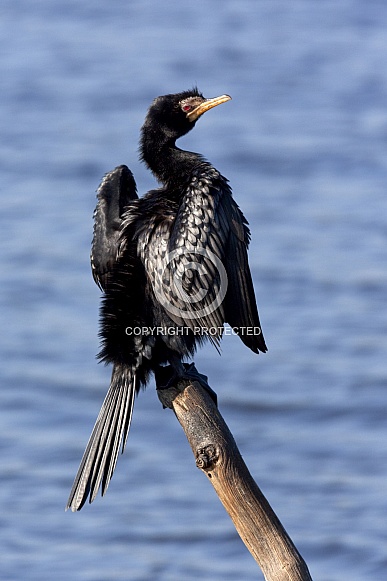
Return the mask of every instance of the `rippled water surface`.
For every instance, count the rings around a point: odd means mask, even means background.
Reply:
[[[256,357],[234,337],[225,337],[222,358],[208,345],[195,359],[219,395],[220,408],[253,475],[306,560],[315,581],[384,581],[387,571],[387,309],[387,195],[387,3],[380,1],[237,0],[185,3],[175,1],[3,0],[0,9],[1,98],[0,119],[1,198],[0,233],[2,244],[0,276],[1,344],[0,441],[0,579],[7,581],[223,580],[248,581],[262,577],[207,481],[195,467],[189,446],[171,411],[162,410],[152,385],[138,398],[127,451],[120,459],[107,496],[76,514],[63,512],[71,483],[109,381],[109,371],[96,363],[99,293],[92,280],[88,261],[96,188],[102,175],[119,163],[127,163],[135,173],[140,193],[155,185],[153,179],[137,159],[137,137],[149,102],[157,95],[189,88],[196,83],[207,97],[229,92],[234,100],[208,113],[179,145],[202,152],[230,180],[237,200],[250,220],[252,232],[250,259],[269,354]]]

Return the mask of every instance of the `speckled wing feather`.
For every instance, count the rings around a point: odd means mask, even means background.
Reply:
[[[98,202],[94,214],[94,232],[91,253],[91,263],[93,278],[101,289],[105,291],[109,276],[117,260],[120,231],[123,214],[126,206],[132,201],[138,198],[135,181],[131,172],[125,165],[121,165],[105,175],[97,191]]]
[[[191,328],[199,326],[210,330],[212,340],[217,342],[221,336],[225,316],[223,300],[228,286],[228,280],[224,262],[229,226],[222,218],[222,197],[229,194],[227,183],[213,167],[202,164],[193,174],[174,224],[169,246],[176,254],[173,266],[170,271],[170,284],[177,289],[177,301],[185,314],[184,319]]]
[[[249,241],[249,232],[246,221],[232,197],[226,178],[204,161],[194,170],[175,217],[170,216],[151,225],[148,221],[147,238],[142,237],[140,247],[145,268],[157,300],[176,324],[195,330],[199,328],[210,330],[209,338],[217,346],[222,333],[223,323],[228,322],[234,327],[260,328],[252,281],[247,259],[247,248]],[[263,338],[244,334],[242,330],[241,338],[254,352],[267,350]]]
[[[212,183],[219,174],[210,166],[205,166],[206,172],[198,170],[187,187],[183,197],[175,212],[154,223],[148,222],[146,230],[139,238],[139,250],[157,302],[165,311],[175,324],[193,329],[200,327],[212,328],[216,331],[209,337],[214,344],[218,343],[224,320],[223,300],[218,300],[222,282],[218,269],[218,263],[222,269],[223,251],[227,233],[222,231],[223,226],[215,218],[220,193]]]
[[[203,164],[193,175],[177,216],[170,239],[169,248],[176,252],[174,265],[169,272],[169,285],[182,291],[176,301],[187,314],[182,317],[191,328],[198,325],[213,330],[212,339],[216,341],[221,337],[221,329],[225,322],[238,329],[242,341],[255,352],[267,350],[260,328],[260,324],[247,254],[250,235],[246,220],[232,197],[231,190],[225,178],[211,166],[207,167]]]

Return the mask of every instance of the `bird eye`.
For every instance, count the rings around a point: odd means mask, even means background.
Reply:
[[[191,110],[192,108],[192,106],[188,104],[184,104],[183,106],[182,104],[182,110],[185,112],[187,112]]]

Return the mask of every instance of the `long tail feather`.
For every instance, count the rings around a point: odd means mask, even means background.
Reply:
[[[80,510],[90,494],[89,503],[93,502],[102,483],[102,496],[105,494],[113,474],[115,468],[120,447],[122,452],[124,451],[130,427],[136,390],[136,376],[132,369],[114,365],[110,386],[98,416],[75,478],[66,507],[74,511]]]

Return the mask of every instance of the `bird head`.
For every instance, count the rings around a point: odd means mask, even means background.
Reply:
[[[196,87],[191,90],[173,94],[157,97],[150,106],[144,126],[151,125],[171,137],[175,139],[184,135],[193,128],[196,122],[202,114],[210,109],[231,99],[229,95],[224,95],[206,100]]]

